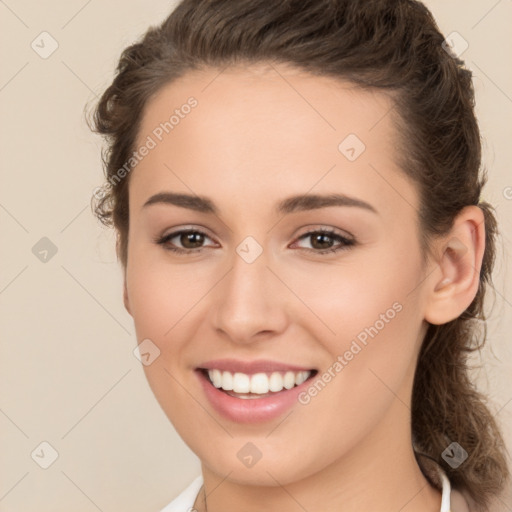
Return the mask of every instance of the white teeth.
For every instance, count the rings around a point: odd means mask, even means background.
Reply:
[[[251,376],[250,382],[250,393],[263,394],[268,392],[269,384],[267,375],[264,373],[258,373]]]
[[[295,373],[290,371],[285,373],[284,380],[284,386],[286,389],[290,389],[294,387],[295,385]]]
[[[216,369],[214,369],[211,376],[210,377],[214,386],[217,388],[220,388],[223,380],[222,375],[220,371]]]
[[[283,377],[279,372],[273,372],[270,377],[269,380],[269,390],[273,392],[277,392],[282,390],[284,386]]]
[[[226,371],[225,370],[222,374],[222,380],[221,384],[223,389],[227,391],[233,390],[233,376],[230,372]]]
[[[241,394],[247,394],[249,393],[263,395],[272,392],[279,392],[285,389],[290,389],[303,383],[311,375],[311,371],[300,371],[298,372],[288,371],[283,374],[282,372],[274,372],[269,375],[265,373],[258,373],[250,375],[238,372],[234,373],[227,371],[221,371],[217,369],[213,369],[208,371],[209,379],[215,387]],[[250,397],[240,397],[244,399]]]
[[[249,375],[241,373],[235,373],[233,376],[233,391],[237,393],[250,393],[250,379]]]
[[[304,371],[300,372],[299,371],[299,375],[295,377],[295,384],[298,385],[302,384],[308,377],[310,372]]]

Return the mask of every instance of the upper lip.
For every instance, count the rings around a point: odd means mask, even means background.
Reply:
[[[269,360],[259,360],[247,361],[232,359],[218,359],[216,360],[211,360],[203,363],[198,366],[198,369],[207,369],[205,370],[217,369],[223,371],[228,371],[232,373],[238,372],[247,374],[281,372],[291,371],[295,372],[302,371],[312,371],[312,367],[306,367],[292,364]]]

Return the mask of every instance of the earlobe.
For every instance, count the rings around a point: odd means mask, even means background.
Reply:
[[[480,272],[485,246],[485,220],[482,210],[477,206],[468,206],[462,210],[457,217],[449,234],[441,240],[434,242],[439,244],[439,258],[436,263],[436,270],[432,272],[427,282],[428,290],[427,304],[425,312],[425,320],[432,324],[440,325],[452,321],[463,313],[472,302],[478,290],[480,278]]]
[[[123,290],[123,300],[125,308],[130,315],[132,315],[130,308],[129,300],[128,295],[126,280],[126,278],[124,279]]]

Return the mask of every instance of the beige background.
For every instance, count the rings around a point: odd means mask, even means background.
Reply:
[[[0,35],[2,46],[2,65],[0,69],[0,106],[1,110],[0,269],[0,512],[158,511],[199,472],[199,463],[179,439],[151,393],[139,363],[132,352],[136,344],[131,317],[125,312],[121,298],[121,271],[116,262],[113,234],[101,228],[89,210],[91,191],[102,182],[99,138],[88,133],[83,114],[84,105],[93,101],[110,82],[119,53],[151,24],[159,23],[170,11],[174,2],[133,0],[122,2],[91,0],[50,1],[0,0]],[[512,356],[510,337],[512,326],[512,295],[510,277],[510,236],[512,224],[512,175],[511,171],[512,75],[509,60],[512,49],[512,0],[427,0],[445,35],[457,30],[470,45],[463,55],[475,75],[479,118],[485,143],[485,161],[491,177],[484,196],[496,206],[503,236],[495,277],[496,297],[489,327],[489,346],[483,354],[485,368],[478,373],[479,386],[490,394],[491,405],[507,432],[509,447],[512,443]],[[44,264],[33,254],[32,248],[43,237],[49,238],[59,251]],[[45,30],[58,42],[58,49],[45,60],[31,48],[32,40],[40,52],[51,50],[49,36],[38,36]],[[49,449],[38,447],[45,440],[59,453],[56,462],[44,470],[36,462],[48,461]]]

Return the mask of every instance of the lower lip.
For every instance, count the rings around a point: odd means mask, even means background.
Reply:
[[[302,390],[306,388],[310,384],[309,379],[300,385],[288,390],[285,389],[270,396],[259,398],[244,399],[233,397],[213,386],[207,376],[201,371],[196,371],[197,374],[206,395],[213,408],[221,415],[230,420],[237,423],[256,423],[270,421],[279,417],[298,402],[298,396]]]

